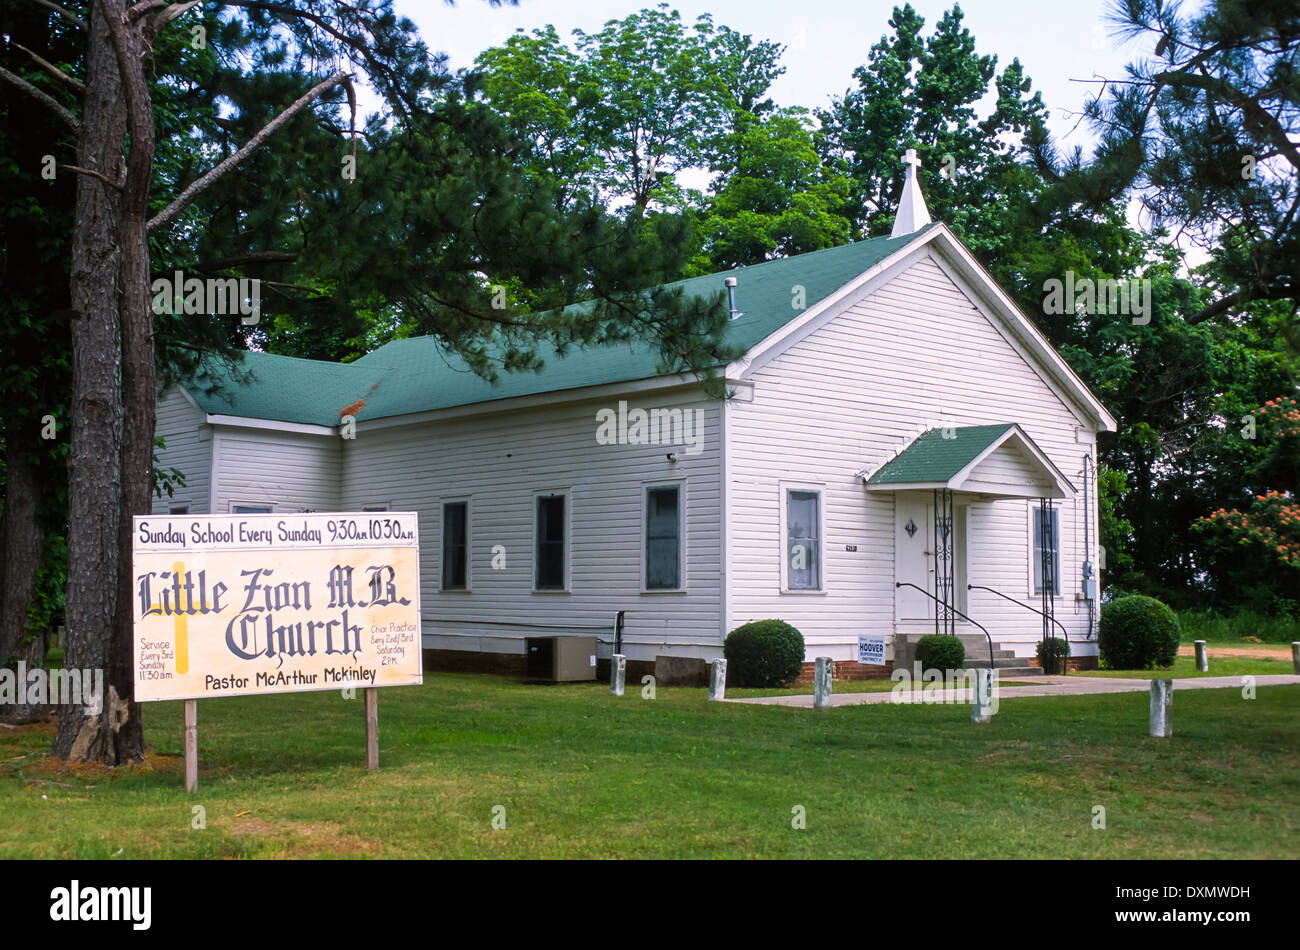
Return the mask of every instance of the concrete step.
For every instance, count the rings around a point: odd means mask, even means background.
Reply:
[[[1000,677],[1005,677],[1012,673],[1016,675],[1042,675],[1042,669],[1038,667],[1028,666],[1023,658],[1006,660],[996,660],[994,666]],[[964,665],[968,669],[987,669],[989,665],[986,657],[982,662],[977,658],[968,660]]]
[[[976,644],[963,644],[967,661],[983,660],[986,666],[990,654],[988,642],[984,641]],[[916,659],[916,645],[913,641],[900,647],[895,660],[909,666]],[[1001,647],[995,644],[992,654],[995,660],[1013,660],[1018,659],[1014,650]]]

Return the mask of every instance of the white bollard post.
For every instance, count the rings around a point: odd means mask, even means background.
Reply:
[[[971,699],[971,721],[976,724],[986,724],[990,722],[993,711],[993,669],[987,669],[977,668],[973,670],[974,676],[973,692]]]
[[[1171,713],[1173,684],[1173,679],[1152,679],[1150,690],[1150,704],[1149,729],[1151,737],[1170,737],[1172,733]]]
[[[1206,645],[1206,641],[1201,640],[1194,641],[1196,668],[1197,672],[1208,672],[1208,661]]]
[[[610,691],[613,696],[624,696],[626,669],[626,656],[621,654],[613,654],[611,668],[611,680]]]
[[[815,661],[814,684],[814,709],[820,709],[825,708],[829,705],[832,692],[832,660],[828,657],[818,657]]]
[[[727,660],[720,658],[711,662],[711,669],[709,695],[709,701],[718,701],[724,699],[725,693]]]
[[[1293,641],[1291,645],[1292,649],[1293,665],[1294,672],[1298,675],[1300,675],[1300,641]]]

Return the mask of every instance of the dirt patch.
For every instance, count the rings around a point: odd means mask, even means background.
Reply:
[[[1207,647],[1208,655],[1212,657],[1217,656],[1225,658],[1237,657],[1242,658],[1269,659],[1289,659],[1291,655],[1291,647],[1284,645],[1276,646],[1244,647]],[[1195,655],[1195,646],[1179,646],[1178,655],[1190,657]]]
[[[15,724],[0,722],[0,726],[3,730],[0,735],[11,736],[26,734],[34,734],[54,736],[57,724],[53,721],[44,721],[24,724]]]
[[[28,774],[52,776],[73,776],[89,778],[96,778],[104,776],[112,771],[112,767],[99,762],[75,763],[59,758],[49,756],[45,756],[30,763],[23,771]]]
[[[340,832],[340,826],[329,823],[305,823],[297,826],[296,830],[305,838],[304,844],[309,851],[327,851],[339,854],[373,854],[382,852],[382,846],[380,842],[363,838],[356,834]]]
[[[25,767],[23,771],[38,775],[57,776],[74,776],[88,778],[155,772],[179,772],[183,767],[182,757],[160,755],[149,749],[141,762],[112,766],[100,762],[74,763],[57,757],[47,756],[35,760]]]
[[[302,823],[283,821],[273,823],[257,818],[245,818],[237,821],[230,827],[229,834],[236,836],[254,836],[273,839],[290,857],[318,854],[323,852],[342,855],[375,854],[382,852],[382,843],[350,833],[342,832],[340,826],[326,822],[314,822]]]
[[[271,835],[281,832],[283,828],[275,826],[261,819],[251,818],[245,818],[237,821],[230,829],[231,835],[257,835],[264,836]]]

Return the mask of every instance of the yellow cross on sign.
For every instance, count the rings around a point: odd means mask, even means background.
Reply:
[[[187,603],[183,608],[179,603],[174,606],[175,658],[177,674],[184,674],[188,672],[188,656],[187,623],[188,612],[193,609],[192,592],[187,590]],[[174,577],[180,577],[185,570],[184,562],[175,562],[172,567]],[[161,612],[165,609],[161,600],[158,604],[150,604],[151,609],[156,608]],[[206,602],[199,607],[206,608]]]

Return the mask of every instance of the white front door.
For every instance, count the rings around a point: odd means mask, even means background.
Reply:
[[[896,622],[933,620],[935,614],[935,544],[932,495],[900,493],[895,496],[895,570],[897,583],[917,585],[921,590],[905,586],[896,588]],[[966,611],[966,505],[955,503],[953,513],[953,605],[959,610]]]
[[[934,601],[927,594],[934,595],[934,573],[932,507],[931,500],[926,496],[900,493],[895,496],[895,539],[896,551],[895,566],[896,582],[904,584],[913,584],[917,587],[896,587],[896,620],[903,621],[934,619]]]

